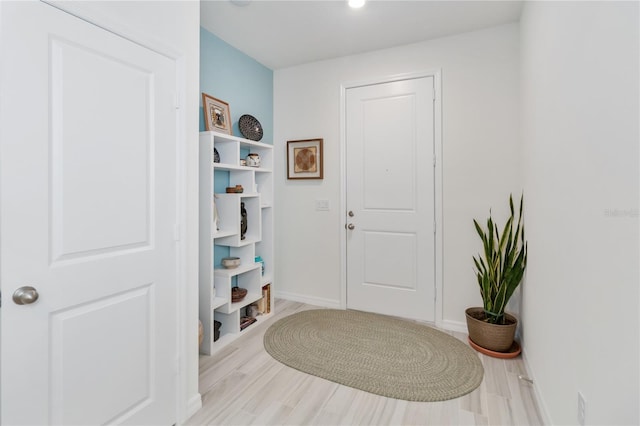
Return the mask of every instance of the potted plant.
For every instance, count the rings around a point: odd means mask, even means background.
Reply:
[[[526,268],[527,258],[527,245],[524,234],[524,225],[522,221],[523,211],[523,195],[521,197],[518,215],[516,220],[512,195],[509,199],[510,216],[500,234],[498,226],[491,217],[491,211],[484,230],[474,218],[475,228],[483,243],[483,254],[473,258],[478,283],[483,302],[483,308],[467,308],[466,313],[469,339],[478,346],[496,352],[508,352],[513,344],[517,321],[515,317],[505,312],[505,308],[509,300],[522,280]]]

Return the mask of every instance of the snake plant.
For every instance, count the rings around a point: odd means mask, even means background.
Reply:
[[[527,258],[527,245],[524,234],[524,225],[522,221],[523,211],[523,196],[521,196],[519,211],[516,225],[513,200],[510,194],[509,202],[511,214],[501,233],[491,216],[491,210],[487,223],[486,232],[477,221],[473,220],[476,230],[483,243],[484,255],[474,256],[475,270],[482,298],[487,322],[497,324],[505,324],[504,310],[507,303],[522,279],[526,268]]]

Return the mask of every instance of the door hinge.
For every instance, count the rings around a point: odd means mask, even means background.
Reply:
[[[433,224],[433,233],[435,236],[436,232],[436,221],[434,221]]]
[[[436,93],[435,89],[432,89],[432,101],[435,102],[436,98]]]
[[[435,168],[436,164],[436,156],[434,153],[433,160],[433,165]]]
[[[181,238],[180,231],[180,225],[176,224],[174,224],[174,241],[180,241],[180,236]]]
[[[181,109],[181,97],[180,93],[176,93],[175,96],[175,109]]]

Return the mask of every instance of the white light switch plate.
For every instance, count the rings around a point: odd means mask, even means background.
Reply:
[[[329,205],[329,200],[316,200],[316,210],[319,211],[328,211],[330,210]]]

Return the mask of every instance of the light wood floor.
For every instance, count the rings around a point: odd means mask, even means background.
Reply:
[[[478,354],[486,371],[483,381],[478,389],[463,397],[443,402],[410,402],[383,397],[341,385],[289,368],[270,357],[263,348],[263,335],[273,321],[296,312],[317,307],[289,301],[276,300],[276,315],[266,321],[256,324],[238,339],[212,356],[201,356],[199,388],[203,401],[203,408],[187,421],[187,425],[422,425],[535,425],[542,423],[531,385],[517,378],[519,374],[526,374],[521,358],[502,360]],[[465,343],[467,334],[448,332]]]

